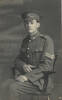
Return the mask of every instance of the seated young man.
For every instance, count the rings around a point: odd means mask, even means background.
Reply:
[[[52,83],[50,75],[49,76],[45,73],[50,72],[53,70],[53,65],[55,56],[54,55],[54,49],[53,40],[48,36],[40,33],[40,18],[38,14],[34,13],[24,13],[22,19],[23,17],[24,23],[24,24],[26,31],[28,35],[27,36],[23,41],[21,47],[20,52],[17,58],[16,59],[15,65],[13,69],[15,74],[14,73],[14,78],[15,78],[13,83],[10,86],[10,100],[19,100],[19,96],[22,94],[30,94],[34,95],[33,94],[37,95],[42,94],[42,93],[52,89]]]

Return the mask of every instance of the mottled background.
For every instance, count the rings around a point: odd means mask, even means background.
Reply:
[[[0,87],[2,87],[6,80],[12,77],[12,73],[11,68],[14,64],[14,61],[19,52],[19,49],[21,45],[21,43],[25,35],[26,35],[24,27],[22,18],[21,17],[21,13],[28,10],[29,11],[33,11],[33,10],[38,13],[41,17],[41,33],[50,35],[54,41],[55,48],[55,52],[58,54],[58,58],[55,66],[56,73],[54,79],[55,79],[55,83],[62,88],[62,78],[61,79],[62,73],[62,58],[61,51],[62,53],[61,42],[61,1],[59,0],[0,0]],[[62,89],[61,90],[59,89],[60,87],[57,89],[61,92],[58,92],[62,95],[61,93],[62,93]]]

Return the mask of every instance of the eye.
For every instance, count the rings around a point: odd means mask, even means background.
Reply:
[[[30,24],[33,24],[33,21],[31,19]]]

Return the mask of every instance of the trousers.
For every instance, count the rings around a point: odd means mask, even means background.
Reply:
[[[39,87],[37,87],[30,82],[28,81],[23,82],[12,80],[12,82],[10,82],[9,89],[9,100],[20,100],[20,98],[24,95],[28,95],[26,96],[30,95],[28,96],[36,95],[40,95],[41,93],[41,91],[37,88]]]
[[[2,100],[27,100],[25,99],[30,100],[48,100],[46,99],[47,97],[48,96],[44,96],[41,91],[39,91],[38,87],[35,86],[30,82],[29,81],[23,82],[16,81],[12,79],[9,79],[3,83],[2,86],[2,92],[1,97],[2,95]]]

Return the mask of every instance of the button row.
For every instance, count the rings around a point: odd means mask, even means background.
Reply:
[[[29,58],[30,57],[29,53],[27,56]],[[28,46],[27,50],[31,49],[29,48]],[[31,40],[28,41],[31,42]],[[28,51],[26,52],[28,53]]]

